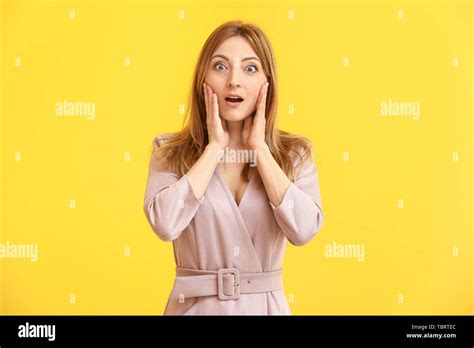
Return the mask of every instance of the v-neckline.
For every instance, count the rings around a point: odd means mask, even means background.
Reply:
[[[221,175],[218,168],[216,166],[215,172],[222,185],[229,196],[237,208],[240,210],[240,209],[250,187],[253,181],[253,179],[256,174],[254,171],[253,175],[250,178],[246,186],[238,204],[237,203],[230,190],[225,180]]]
[[[237,265],[239,265],[249,272],[254,272],[254,269],[257,269],[257,272],[262,272],[263,268],[258,254],[244,218],[244,212],[241,208],[246,204],[246,198],[249,194],[248,192],[252,187],[256,179],[253,177],[258,175],[257,169],[250,178],[248,183],[242,195],[239,205],[238,206],[224,178],[220,174],[219,170],[216,167],[214,174],[222,187],[225,196],[232,201],[230,205],[235,214],[235,220],[237,223],[239,232],[242,233],[242,243],[246,243],[245,247],[248,252],[244,262],[245,264],[236,261]]]

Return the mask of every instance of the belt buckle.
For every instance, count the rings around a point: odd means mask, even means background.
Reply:
[[[240,276],[239,269],[235,268],[222,268],[217,271],[217,288],[218,296],[220,300],[225,300],[238,299],[240,296]],[[223,275],[229,273],[234,276],[233,286],[234,292],[232,295],[228,295],[224,294],[223,280]]]

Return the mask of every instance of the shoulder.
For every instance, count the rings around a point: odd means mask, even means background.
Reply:
[[[303,145],[298,145],[294,146],[290,152],[290,157],[292,158],[293,164],[295,168],[301,165],[306,163],[310,160],[312,160],[312,149],[313,147],[310,141],[307,144]]]
[[[313,156],[313,146],[310,142],[304,145],[299,145],[295,146],[291,152],[291,156],[295,172],[295,179],[306,173],[313,170],[315,167],[315,162]]]
[[[158,171],[169,171],[169,163],[167,159],[167,155],[157,150],[161,147],[161,146],[167,142],[169,138],[174,134],[172,133],[162,133],[153,137],[152,144],[151,157],[150,162],[154,169]]]
[[[310,139],[304,136],[298,134],[292,133],[282,130],[278,130],[278,135],[282,150],[286,152],[292,163],[294,167],[296,167],[303,162],[304,159],[311,156],[312,143]]]
[[[163,133],[154,137],[152,142],[154,150],[155,149],[156,149],[162,145],[173,135],[175,135],[172,133]]]

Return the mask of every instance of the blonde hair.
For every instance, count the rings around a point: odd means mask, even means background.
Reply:
[[[152,154],[152,159],[166,160],[169,168],[181,177],[186,174],[202,154],[208,142],[205,101],[202,87],[210,60],[214,52],[225,39],[235,36],[241,36],[247,39],[261,61],[264,74],[269,84],[267,95],[265,115],[266,119],[265,136],[265,141],[268,146],[273,157],[290,180],[294,179],[296,171],[289,153],[294,152],[300,157],[302,162],[304,158],[297,149],[302,146],[305,155],[310,154],[311,142],[306,138],[277,129],[276,117],[277,107],[277,78],[274,54],[269,40],[265,33],[256,25],[238,20],[224,23],[213,31],[206,41],[199,55],[193,77],[188,103],[188,107],[182,130],[169,136],[164,144],[156,148]]]

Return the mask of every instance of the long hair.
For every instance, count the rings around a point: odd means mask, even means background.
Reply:
[[[165,144],[157,148],[152,154],[152,159],[166,160],[170,169],[180,177],[187,173],[202,154],[208,142],[208,133],[207,129],[205,100],[202,86],[205,78],[207,68],[213,53],[223,41],[230,37],[241,36],[248,41],[261,61],[264,73],[269,83],[267,95],[265,114],[266,121],[265,134],[265,142],[268,146],[273,157],[291,181],[295,176],[295,168],[289,153],[294,152],[301,158],[301,163],[304,159],[297,148],[302,147],[306,155],[310,153],[311,142],[307,138],[277,129],[276,115],[277,111],[277,77],[276,64],[272,47],[266,34],[256,25],[237,20],[225,23],[214,30],[206,41],[199,55],[193,76],[186,113],[182,130],[168,137]],[[248,172],[248,164],[245,172]]]

